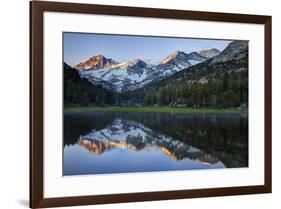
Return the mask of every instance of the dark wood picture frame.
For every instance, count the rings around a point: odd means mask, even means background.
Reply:
[[[271,40],[271,16],[248,15],[240,14],[220,13],[176,10],[112,6],[85,4],[49,2],[32,1],[30,4],[30,208],[37,208],[82,205],[145,201],[190,198],[232,195],[252,194],[263,193],[271,193],[272,189],[271,136],[271,96],[271,49],[272,45]],[[265,133],[264,137],[265,143],[264,150],[265,156],[264,185],[205,189],[182,190],[138,193],[117,194],[86,196],[63,197],[53,198],[44,198],[43,193],[43,96],[43,17],[44,11],[96,14],[160,18],[213,21],[260,24],[264,25],[265,66],[264,65],[265,97]]]

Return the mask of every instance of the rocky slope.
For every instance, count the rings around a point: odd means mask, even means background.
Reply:
[[[211,62],[212,64],[217,63],[227,62],[233,60],[238,60],[248,56],[248,41],[233,41],[217,56],[212,58]]]
[[[82,62],[73,67],[79,70],[97,69],[104,68],[109,68],[116,64],[118,64],[117,62],[111,59],[106,58],[102,55],[96,55],[98,56],[94,56],[87,60],[88,61]]]
[[[220,54],[221,53],[218,49],[214,48],[206,48],[202,49],[196,52],[198,53],[204,57],[208,58],[209,59]]]

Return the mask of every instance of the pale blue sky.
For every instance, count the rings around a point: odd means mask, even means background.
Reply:
[[[140,36],[113,35],[77,33],[63,33],[64,39],[64,62],[72,66],[91,57],[95,55],[101,54],[118,62],[123,62],[132,60],[138,58],[148,61],[148,60],[159,61],[163,59],[170,54],[177,50],[183,51],[187,53],[198,50],[202,48],[216,48],[222,51],[231,41],[221,40],[201,39],[179,38],[156,37]]]

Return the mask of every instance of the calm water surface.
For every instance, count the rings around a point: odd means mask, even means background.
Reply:
[[[205,114],[199,113],[195,114],[173,113],[119,113],[98,112],[94,113],[64,113],[64,168],[63,175],[101,174],[110,173],[139,172],[158,171],[181,170],[223,168],[248,167],[248,116],[239,114],[225,114],[221,113],[213,114]]]

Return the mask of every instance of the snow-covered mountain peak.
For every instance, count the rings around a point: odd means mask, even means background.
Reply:
[[[182,51],[177,50],[177,51],[174,52],[165,58],[160,62],[160,64],[164,64],[172,62],[174,59],[179,58],[185,58],[187,54]]]
[[[100,54],[98,55],[96,55],[90,58],[84,62],[82,62],[76,65],[75,68],[79,70],[97,69],[104,68],[109,68],[114,65],[118,63],[118,62],[115,61]]]
[[[126,62],[119,63],[111,66],[111,69],[120,68],[121,68],[125,69],[135,67],[144,68],[148,65],[145,62],[140,59],[134,59],[134,60]]]
[[[141,67],[143,68],[147,66],[147,65],[143,60],[139,59],[136,59],[131,62],[136,66]]]
[[[192,52],[186,55],[189,60],[199,61],[202,62],[208,59],[204,56],[203,56],[200,54],[196,52]]]
[[[177,50],[170,55],[174,55],[176,58],[176,56],[185,55],[186,53],[182,51],[178,50]]]

